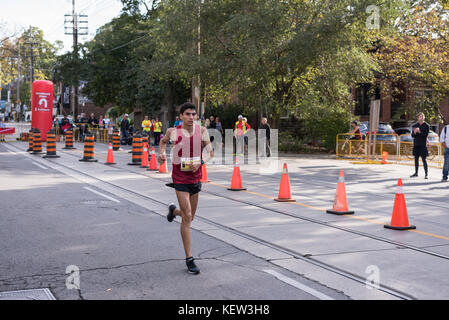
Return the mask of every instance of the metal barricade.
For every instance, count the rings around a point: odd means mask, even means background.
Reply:
[[[356,139],[354,134],[343,133],[337,135],[336,146],[336,159],[367,159],[367,144],[368,140],[366,137],[362,140]],[[398,139],[397,135],[393,134],[376,134],[376,142],[375,159],[382,159],[383,152],[388,152],[389,156],[389,159],[398,159]]]
[[[399,158],[399,162],[406,164],[414,164],[413,143],[410,139],[410,134],[406,134],[399,136],[398,148]],[[428,150],[429,154],[427,158],[429,165],[438,168],[442,168],[444,161],[444,153],[442,145],[440,142],[433,142],[428,145]]]

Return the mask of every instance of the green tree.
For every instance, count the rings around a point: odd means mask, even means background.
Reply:
[[[404,12],[396,26],[396,34],[386,35],[382,39],[380,49],[374,54],[381,67],[382,86],[387,94],[403,93],[403,88],[424,93],[420,98],[416,99],[413,104],[411,100],[397,112],[396,117],[406,114],[411,114],[412,118],[419,111],[424,111],[430,121],[449,121],[449,119],[444,119],[439,107],[442,100],[449,95],[449,22],[447,12],[443,7],[434,1],[413,1],[409,10]]]
[[[290,112],[304,118],[310,114],[308,110],[316,107],[322,109],[338,107],[342,110],[352,105],[347,89],[358,82],[374,82],[373,70],[380,69],[368,51],[377,38],[379,31],[367,29],[366,22],[371,15],[365,11],[369,5],[378,5],[382,31],[388,33],[401,8],[402,1],[367,1],[363,0],[317,1],[296,0],[288,1],[266,0],[227,1],[165,0],[158,5],[159,17],[154,23],[152,37],[158,43],[150,66],[154,73],[169,77],[176,76],[188,81],[197,77],[201,79],[202,89],[211,103],[229,103],[237,97],[242,110],[262,111],[262,106],[274,119],[275,127],[280,115]],[[202,53],[198,55],[198,43]]]

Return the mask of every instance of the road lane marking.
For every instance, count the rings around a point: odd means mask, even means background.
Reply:
[[[418,230],[405,230],[409,232],[414,232],[419,234],[449,241],[449,237],[444,236],[426,232]],[[370,219],[358,216],[347,215],[347,217],[354,219],[361,220],[374,224],[382,225],[387,224],[383,221]],[[290,203],[290,204],[294,204],[309,208],[314,210],[321,211],[325,211],[325,209],[312,206],[300,202]],[[259,193],[248,191],[244,191],[242,192],[252,193],[255,195],[273,199],[275,198],[267,195],[263,195]],[[9,146],[5,145],[6,148],[10,150],[12,149],[18,152],[22,152],[24,151],[15,146]],[[208,184],[218,186],[223,188],[227,188],[229,187],[222,184],[212,182]],[[25,153],[24,156],[31,158],[31,155]],[[92,190],[90,191],[97,193],[96,191]],[[38,164],[33,161],[34,164],[38,165]],[[114,199],[113,201],[119,201]],[[41,161],[46,161],[45,159]],[[43,167],[45,169],[49,169],[44,167]],[[106,195],[101,195],[106,197]],[[129,150],[124,150],[127,151]],[[102,179],[97,179],[100,180]]]
[[[34,161],[31,161],[33,164],[43,169],[47,170],[48,168]]]
[[[83,188],[99,195],[105,198],[115,202],[118,203],[120,203],[120,201],[104,194],[92,189],[88,187],[86,187],[84,186]]]
[[[307,293],[321,300],[336,300],[316,290],[298,282],[298,281],[283,275],[275,271],[270,269],[267,269],[262,271],[272,275],[279,280],[290,285]]]
[[[386,222],[378,220],[357,216],[349,215],[344,216],[346,217],[363,221],[373,224],[381,225],[385,225],[387,223]],[[418,230],[405,230],[407,231],[416,233],[440,239],[449,241],[449,237],[439,235],[431,233]],[[313,206],[299,202],[296,202],[292,203],[288,203],[291,204],[297,205],[309,208],[315,210],[324,212],[327,210],[326,209]],[[254,194],[254,195],[266,198],[274,199],[274,197],[255,192],[244,190],[241,192],[251,193],[249,194]],[[211,182],[210,184],[221,187],[226,188],[228,188],[226,186],[218,183],[215,183]]]

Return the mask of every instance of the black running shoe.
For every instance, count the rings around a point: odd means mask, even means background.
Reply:
[[[174,211],[176,208],[176,206],[172,203],[168,206],[169,211],[167,215],[167,219],[170,223],[171,222],[175,219]]]
[[[200,273],[200,269],[198,268],[194,262],[194,258],[192,257],[186,259],[186,263],[188,270],[189,273],[194,274],[198,274]]]
[[[418,177],[418,174],[416,173],[410,176],[411,177]]]

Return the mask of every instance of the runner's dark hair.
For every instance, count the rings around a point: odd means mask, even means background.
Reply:
[[[196,111],[196,107],[192,103],[188,102],[185,103],[180,106],[180,114],[184,114],[185,111],[189,109],[192,109]]]

